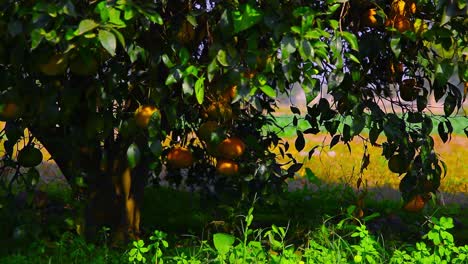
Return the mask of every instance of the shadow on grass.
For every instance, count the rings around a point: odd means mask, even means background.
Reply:
[[[185,235],[196,236],[207,240],[213,233],[221,232],[241,234],[240,223],[243,215],[247,213],[249,205],[233,201],[229,202],[207,197],[202,194],[159,187],[151,187],[146,190],[142,219],[144,223],[144,228],[146,232],[156,229],[181,236]],[[255,204],[253,228],[269,228],[273,224],[280,226],[289,227],[289,237],[292,243],[303,243],[308,237],[309,232],[319,229],[324,223],[336,224],[341,220],[348,217],[347,208],[356,204],[357,196],[355,190],[345,185],[318,185],[308,184],[302,187],[300,182],[295,186],[290,185],[290,190],[279,195],[276,203],[270,205],[261,199]],[[380,215],[366,223],[371,231],[376,235],[382,235],[385,240],[411,242],[420,241],[421,237],[428,229],[428,220],[433,216],[449,216],[454,218],[455,224],[454,232],[457,243],[468,243],[467,223],[468,215],[465,204],[454,203],[450,204],[428,204],[421,213],[409,213],[402,211],[399,191],[386,187],[368,189],[369,193],[364,199],[364,217],[376,213]],[[467,201],[466,194],[456,194],[456,200]]]

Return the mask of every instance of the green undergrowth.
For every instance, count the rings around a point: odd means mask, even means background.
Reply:
[[[370,194],[364,198],[363,216],[357,217],[360,208],[355,206],[356,194],[349,186],[318,185],[280,194],[274,203],[257,196],[253,205],[234,200],[228,200],[185,191],[181,191],[160,187],[150,187],[146,191],[142,218],[144,222],[142,240],[130,242],[126,247],[116,248],[111,246],[108,230],[104,228],[95,243],[87,242],[58,219],[48,220],[46,227],[37,220],[41,216],[31,211],[22,214],[8,212],[6,206],[0,210],[2,227],[1,240],[0,263],[146,263],[215,263],[444,263],[466,263],[468,251],[467,238],[463,233],[467,222],[465,209],[455,206],[441,207],[435,204],[429,204],[422,213],[412,214],[403,212],[398,201],[378,201]],[[51,194],[55,200],[60,196],[60,191],[55,188]],[[18,236],[18,226],[22,227],[23,236]]]
[[[375,214],[359,220],[353,216],[356,207],[347,207],[346,217],[334,224],[331,218],[325,219],[319,227],[308,232],[304,238],[304,243],[298,244],[291,243],[288,239],[291,232],[290,226],[279,226],[274,224],[267,228],[252,228],[256,219],[253,206],[248,210],[247,214],[239,216],[239,227],[241,231],[239,235],[225,232],[216,232],[205,238],[191,237],[180,239],[178,243],[171,243],[168,234],[158,230],[154,231],[146,238],[131,242],[127,247],[121,250],[112,249],[108,246],[107,235],[103,232],[103,243],[100,247],[85,242],[82,238],[69,232],[64,233],[57,242],[49,243],[40,240],[31,244],[27,251],[0,257],[0,263],[285,263],[449,263],[465,263],[468,259],[468,245],[457,245],[450,231],[454,226],[453,219],[445,217],[427,219],[428,231],[416,243],[389,244],[381,237],[372,233],[366,223],[379,215]]]

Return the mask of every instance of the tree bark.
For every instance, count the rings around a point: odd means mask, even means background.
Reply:
[[[113,244],[119,244],[125,242],[129,239],[138,239],[140,234],[141,208],[145,183],[147,179],[148,170],[142,161],[133,170],[128,166],[126,151],[130,143],[126,140],[110,140],[103,146],[98,142],[84,146],[78,146],[72,143],[76,139],[59,132],[55,129],[40,129],[36,127],[30,129],[33,134],[44,146],[48,150],[70,184],[75,193],[84,197],[76,209],[78,218],[83,219],[84,230],[80,230],[88,239],[95,240],[100,230],[104,227],[110,227]],[[82,176],[85,178],[86,188],[76,187],[75,179]]]

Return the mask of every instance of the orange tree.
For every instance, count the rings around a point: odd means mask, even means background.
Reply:
[[[159,172],[162,164],[167,164],[169,179],[180,179],[180,170],[187,168],[188,181],[230,189],[233,194],[264,190],[295,174],[302,164],[293,161],[278,165],[270,147],[279,146],[281,155],[286,155],[289,145],[261,127],[274,122],[269,115],[273,112],[278,92],[287,93],[298,83],[306,93],[308,130],[297,131],[296,150],[302,151],[305,145],[304,134],[316,134],[323,126],[333,137],[331,147],[340,141],[347,143],[366,128],[370,129],[367,142],[374,145],[382,131],[386,137],[381,145],[392,171],[405,175],[400,186],[405,199],[410,200],[414,195],[436,191],[444,166],[433,149],[432,122],[426,108],[430,94],[443,101],[445,114],[438,128],[441,138],[447,140],[453,128],[447,117],[460,107],[464,94],[458,83],[466,83],[466,4],[462,1],[351,1],[341,0],[307,1],[136,1],[18,1],[2,0],[0,4],[0,94],[0,118],[8,122],[1,135],[6,138],[2,167],[31,168],[12,177],[30,185],[38,174],[34,167],[43,159],[32,139],[16,158],[13,148],[23,137],[25,127],[46,147],[75,191],[82,194],[87,229],[91,234],[96,226],[106,225],[122,234],[139,233],[141,197],[149,172]],[[321,99],[317,104],[310,104],[314,98],[329,93],[334,100]],[[296,125],[301,112],[293,106],[294,117],[292,123]],[[362,170],[368,165],[369,155],[364,154]],[[12,184],[2,184],[10,191]]]

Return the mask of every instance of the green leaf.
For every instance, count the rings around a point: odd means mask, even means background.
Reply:
[[[446,98],[445,97],[444,106],[444,110],[445,116],[449,116],[453,113],[455,109],[457,104],[457,100],[455,96],[450,93],[449,92]]]
[[[178,69],[172,71],[171,72],[168,76],[165,82],[165,85],[170,85],[176,83],[181,79],[182,75],[181,71]]]
[[[131,144],[127,150],[127,160],[129,165],[132,169],[136,167],[140,160],[141,156],[140,150],[139,149],[137,145],[133,143],[134,144]]]
[[[102,22],[107,22],[109,19],[109,9],[105,1],[102,1],[96,6],[95,11],[97,13],[99,13],[100,17]]]
[[[186,16],[186,20],[194,27],[197,27],[198,25],[197,21],[195,16],[189,14],[189,15]]]
[[[293,37],[289,36],[285,36],[281,41],[280,46],[282,54],[282,59],[284,60],[286,59],[292,54],[296,51],[296,47],[295,40]]]
[[[265,94],[271,98],[275,99],[276,97],[276,90],[271,87],[272,86],[266,85],[264,85],[260,87],[261,91],[265,93]]]
[[[162,152],[162,144],[160,140],[157,140],[153,142],[149,142],[149,146],[150,150],[153,154],[156,157],[160,157],[160,156]]]
[[[40,28],[41,29],[34,29],[31,33],[31,50],[33,50],[38,47],[41,42],[43,38],[44,29]]]
[[[84,19],[86,20],[82,20],[79,25],[77,30],[76,30],[74,34],[77,36],[81,35],[90,31],[98,27],[100,25],[91,19]]]
[[[181,61],[181,65],[185,65],[189,60],[190,58],[190,54],[188,50],[185,47],[179,50],[179,57]]]
[[[159,13],[155,12],[143,12],[143,13],[146,17],[147,18],[152,22],[161,25],[163,25],[163,20]]]
[[[114,34],[108,31],[104,30],[100,30],[98,36],[101,43],[104,48],[113,56],[115,55],[116,43],[116,38]]]
[[[339,86],[343,81],[345,76],[343,72],[342,71],[338,71],[340,72],[333,73],[330,75],[327,81],[328,81],[328,89],[331,90]]]
[[[298,152],[302,151],[304,149],[305,145],[305,141],[304,136],[302,132],[298,130],[297,133],[297,137],[295,141],[295,147]]]
[[[227,54],[225,50],[221,49],[220,49],[217,54],[217,59],[220,64],[225,67],[228,67],[229,65],[229,64],[227,60]]]
[[[360,64],[360,62],[358,58],[354,55],[351,53],[345,53],[345,56],[349,58],[351,60],[359,64]]]
[[[120,19],[121,11],[118,10],[114,8],[110,8],[109,11],[109,22],[118,26],[125,27],[125,22]]]
[[[189,96],[193,95],[194,89],[193,90],[194,85],[194,81],[192,77],[193,76],[188,76],[188,75],[183,78],[182,86],[183,94]]]
[[[167,54],[163,54],[161,57],[163,62],[168,68],[171,68],[176,65],[172,62]]]
[[[342,37],[346,39],[346,40],[350,45],[352,49],[357,51],[359,50],[358,43],[357,39],[355,35],[349,32],[342,32]]]
[[[449,217],[445,217],[443,215],[440,219],[440,225],[445,229],[450,229],[454,227],[453,219]]]
[[[446,132],[443,124],[445,123],[441,122],[438,125],[438,132],[441,139],[444,143],[446,143],[448,139],[448,133]]]
[[[305,94],[306,100],[307,105],[313,101],[318,95],[319,94],[319,90],[317,87],[317,86],[319,83],[317,79],[312,79],[306,78],[301,85],[301,87],[303,90]]]
[[[200,105],[203,104],[204,98],[204,84],[205,78],[203,77],[201,77],[196,81],[195,86],[195,94],[197,101]]]
[[[299,51],[301,56],[304,60],[312,60],[314,56],[314,50],[309,41],[304,39],[305,40],[302,40],[299,47]]]
[[[249,4],[241,5],[240,10],[239,10],[232,12],[232,16],[234,24],[234,33],[238,33],[247,29],[260,22],[263,16],[260,10],[258,10],[253,7]]]
[[[125,20],[129,20],[133,18],[135,16],[135,12],[134,11],[130,6],[126,5],[124,8],[124,18]]]
[[[400,38],[398,35],[397,37],[393,37],[390,42],[392,52],[394,53],[397,58],[398,58],[401,52]]]
[[[126,47],[125,39],[121,32],[114,28],[111,28],[111,30],[116,37],[119,42],[123,48],[127,48]]]
[[[223,255],[227,254],[234,243],[235,241],[235,237],[229,234],[223,233],[217,233],[213,235],[213,239],[214,245],[217,251],[222,255]]]

